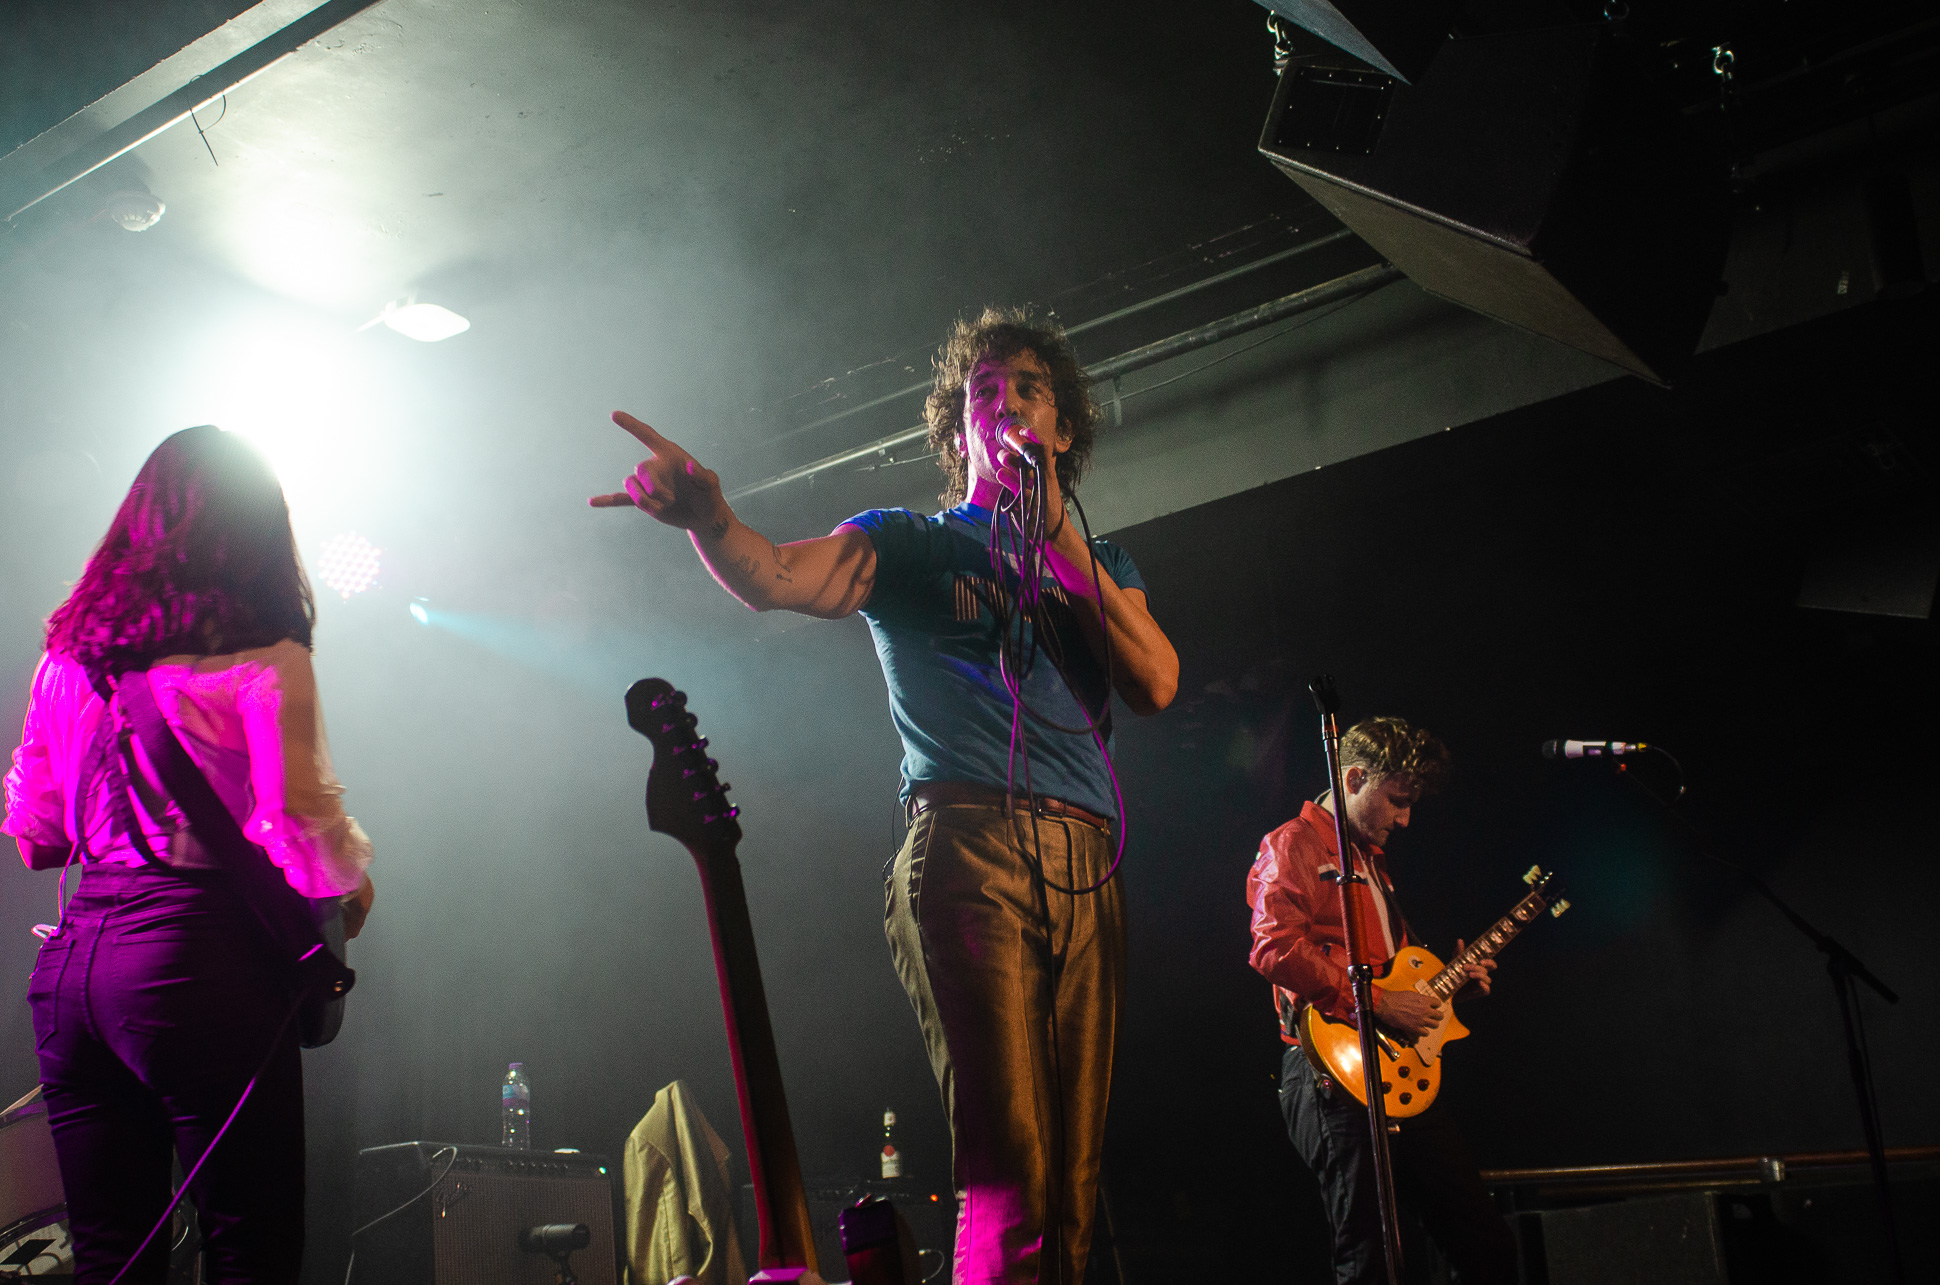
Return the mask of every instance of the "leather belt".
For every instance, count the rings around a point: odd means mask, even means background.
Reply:
[[[961,781],[937,781],[918,784],[912,791],[908,806],[910,818],[933,808],[957,805],[985,806],[1002,810],[1006,801],[1005,791],[999,788]],[[1012,799],[1016,811],[1030,811],[1032,802],[1038,815],[1055,816],[1081,822],[1108,832],[1113,828],[1112,820],[1081,807],[1052,797],[1018,794]]]

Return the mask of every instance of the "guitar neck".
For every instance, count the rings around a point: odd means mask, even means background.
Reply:
[[[1445,1002],[1466,984],[1468,965],[1492,958],[1543,912],[1547,903],[1540,891],[1531,891],[1515,907],[1453,958],[1443,970],[1427,983],[1432,993]]]
[[[694,851],[705,897],[755,1198],[761,1268],[804,1267],[819,1271],[795,1144],[738,860],[732,850]]]

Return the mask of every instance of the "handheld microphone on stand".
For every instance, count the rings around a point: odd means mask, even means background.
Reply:
[[[1629,743],[1618,741],[1592,741],[1553,739],[1543,742],[1540,752],[1545,759],[1569,759],[1611,757],[1619,757],[1640,753],[1653,748],[1643,743]]]
[[[1035,470],[1041,470],[1044,462],[1040,453],[1042,447],[1026,438],[1026,449],[1016,452],[1023,465]],[[997,427],[1000,433],[1014,427],[1022,431],[1026,426],[1020,416],[1006,413],[998,418]]]

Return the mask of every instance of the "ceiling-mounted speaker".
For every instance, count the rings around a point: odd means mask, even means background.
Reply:
[[[1425,290],[1581,350],[1656,382],[1667,383],[1692,356],[1719,288],[1732,211],[1721,168],[1674,109],[1658,97],[1627,42],[1598,26],[1524,31],[1447,42],[1421,79],[1407,86],[1372,71],[1289,64],[1282,76],[1259,147],[1290,178]]]
[[[1264,7],[1390,76],[1412,83],[1422,75],[1458,15],[1458,5],[1451,0],[1258,0]]]

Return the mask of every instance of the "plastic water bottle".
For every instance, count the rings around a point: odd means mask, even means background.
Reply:
[[[501,1116],[502,1128],[501,1145],[506,1148],[524,1151],[530,1149],[530,1086],[521,1062],[512,1062],[501,1085]]]
[[[885,1179],[900,1178],[904,1176],[903,1159],[895,1134],[896,1115],[893,1109],[886,1109],[883,1118],[883,1143],[881,1153],[881,1177]]]

